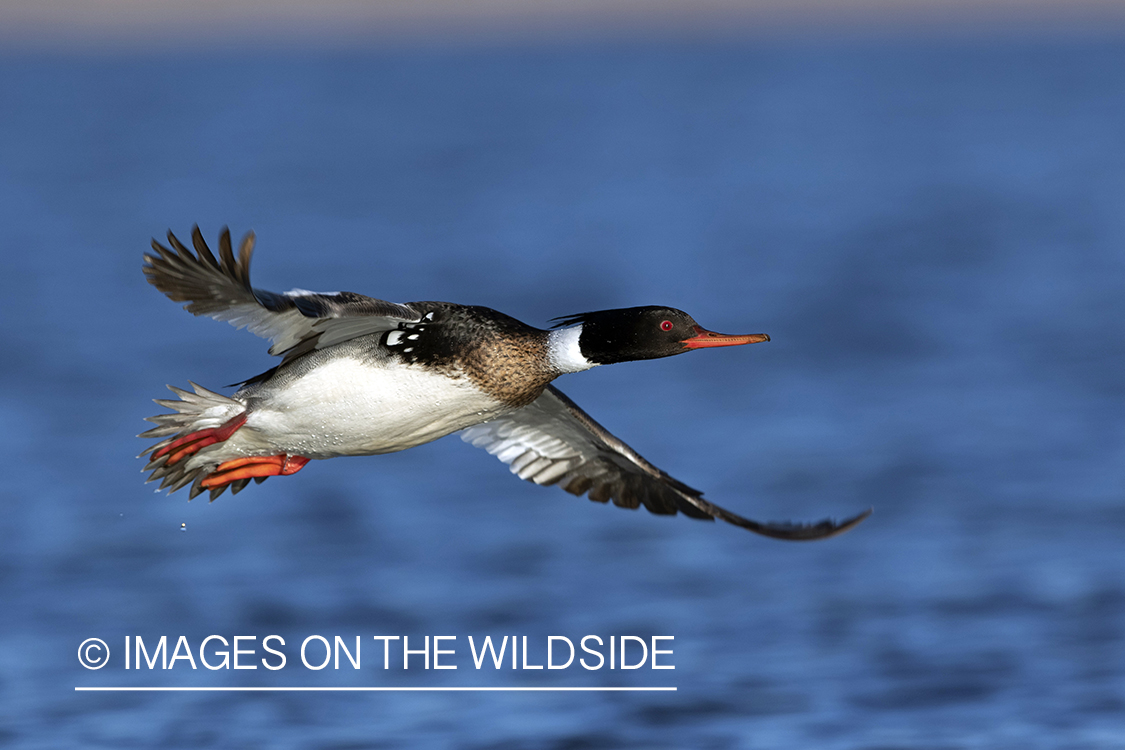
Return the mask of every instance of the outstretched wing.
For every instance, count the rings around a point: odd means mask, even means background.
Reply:
[[[495,455],[521,478],[542,485],[558,484],[568,492],[580,496],[588,492],[590,500],[634,509],[643,506],[655,514],[673,514],[681,512],[690,517],[708,520],[719,519],[762,535],[785,540],[817,540],[840,534],[855,526],[870,514],[871,509],[841,522],[826,519],[814,524],[764,523],[744,518],[703,499],[702,493],[673,478],[650,463],[592,419],[570,399],[549,385],[539,398],[529,405],[501,417],[463,430],[462,439]]]
[[[152,247],[156,255],[146,253],[143,270],[149,282],[175,302],[188,302],[184,309],[196,315],[205,315],[247,330],[272,342],[270,353],[289,359],[366,334],[395,329],[401,322],[418,322],[422,316],[410,306],[388,302],[349,292],[323,293],[295,290],[279,294],[250,286],[249,270],[255,236],[250,232],[242,239],[237,260],[233,253],[229,230],[224,227],[220,235],[218,259],[213,255],[197,226],[192,231],[193,254],[169,231],[170,249],[153,240]]]

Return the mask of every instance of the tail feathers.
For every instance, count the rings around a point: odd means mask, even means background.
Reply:
[[[159,425],[137,436],[142,438],[161,437],[177,434],[187,428],[198,429],[217,426],[245,408],[240,402],[209,390],[189,380],[193,393],[168,384],[168,389],[178,396],[180,400],[164,399],[153,399],[156,404],[171,409],[176,413],[161,414],[144,419]],[[163,446],[159,443],[142,452],[141,456]]]
[[[204,462],[188,469],[189,458],[203,448],[226,439],[245,421],[245,407],[241,402],[211,391],[191,382],[194,393],[169,385],[168,387],[179,399],[155,399],[156,403],[174,412],[145,418],[158,426],[139,434],[143,438],[164,438],[141,453],[139,457],[152,454],[143,471],[152,473],[145,482],[161,480],[160,490],[167,488],[170,494],[191,483],[190,498],[203,492],[202,481],[216,466]],[[234,495],[245,486],[248,481],[229,484]],[[211,500],[219,496],[227,486],[210,489]]]

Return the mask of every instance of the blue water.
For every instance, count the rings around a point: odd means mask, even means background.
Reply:
[[[1125,748],[1125,41],[980,41],[652,44],[301,54],[6,57],[0,60],[0,346],[0,494],[0,744],[17,747],[522,748]],[[213,503],[154,494],[139,472],[140,433],[166,383],[222,387],[272,366],[261,339],[183,312],[144,282],[139,263],[150,237],[196,224],[213,240],[222,225],[259,235],[253,281],[266,289],[352,290],[391,300],[436,299],[488,305],[540,326],[555,315],[640,304],[672,304],[717,331],[771,333],[772,343],[603,368],[559,379],[559,387],[647,458],[736,512],[762,519],[840,517],[873,506],[876,514],[841,539],[788,545],[730,527],[607,507],[518,481],[495,459],[452,438],[397,455],[328,461]],[[473,669],[466,637],[528,635],[535,664],[548,636],[674,635],[671,671]],[[124,637],[186,637],[193,648],[210,635],[284,636],[290,662],[284,670],[123,669]],[[75,686],[256,686],[676,686],[676,693],[86,693]],[[457,670],[385,669],[374,635],[455,636]],[[364,638],[362,669],[301,667],[296,645],[311,634]],[[75,659],[79,643],[93,636],[110,645],[110,666],[88,672]]]

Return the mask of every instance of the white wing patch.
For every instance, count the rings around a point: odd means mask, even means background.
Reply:
[[[598,454],[593,435],[582,425],[576,421],[565,418],[556,401],[547,392],[532,404],[488,422],[470,427],[461,432],[462,439],[475,447],[483,448],[509,466],[510,470],[522,479],[541,485],[554,484]]]
[[[245,328],[251,333],[271,341],[270,354],[278,354],[296,345],[308,334],[309,322],[298,310],[294,309],[278,313],[267,309],[255,302],[236,304],[204,313],[207,317],[230,324],[239,329]]]
[[[319,296],[340,296],[340,291],[328,292],[317,292],[300,288],[295,288],[282,293],[286,297]]]
[[[393,319],[374,317],[359,317],[354,319],[338,318],[330,318],[320,319],[313,323],[311,327],[312,331],[322,333],[317,343],[317,348],[325,348],[366,334],[375,333],[394,328],[399,322]]]

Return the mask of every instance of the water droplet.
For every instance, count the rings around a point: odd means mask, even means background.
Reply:
[[[181,532],[186,532],[186,522],[182,522],[180,528]]]

